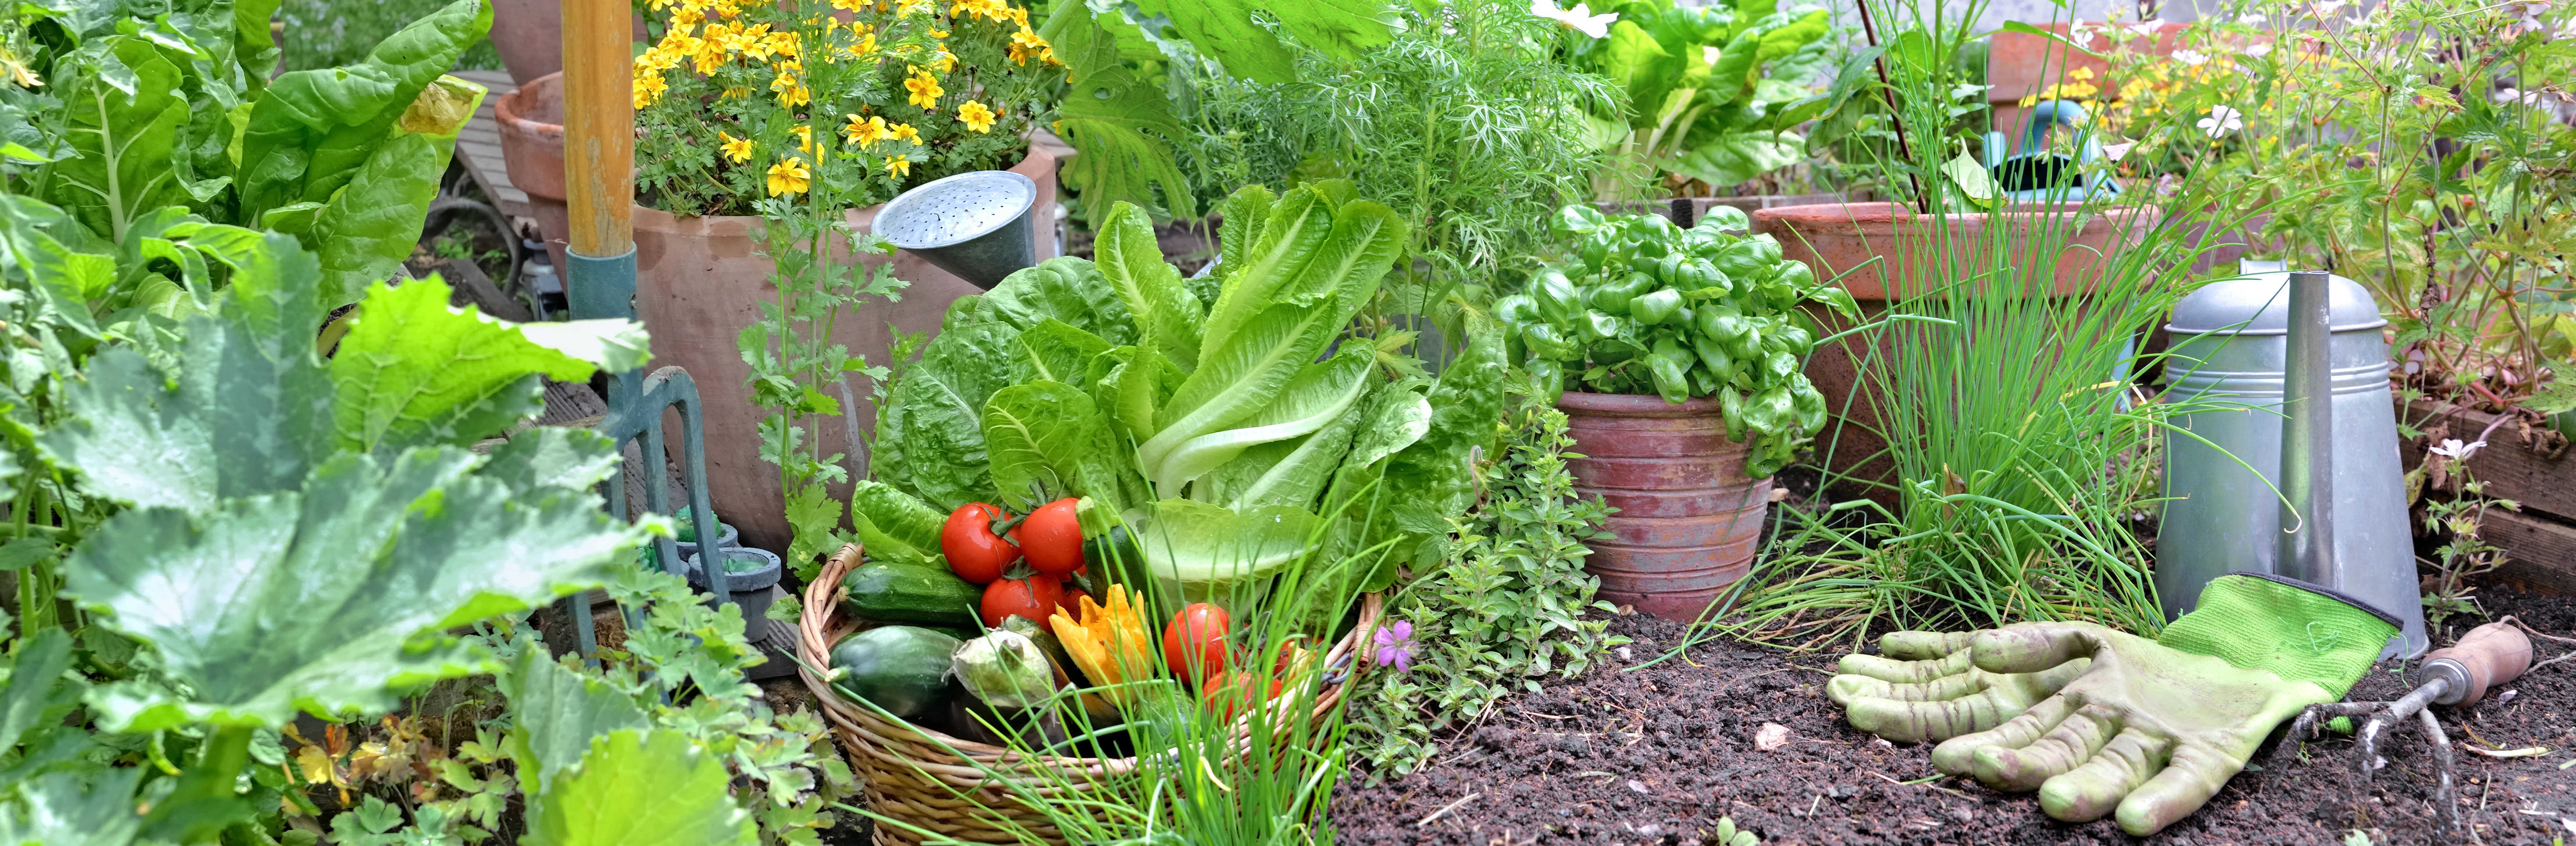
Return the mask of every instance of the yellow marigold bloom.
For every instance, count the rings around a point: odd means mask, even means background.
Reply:
[[[984,104],[974,100],[969,100],[959,106],[956,117],[971,130],[980,133],[988,133],[996,122],[996,113]]]
[[[913,13],[930,9],[933,4],[933,0],[898,0],[899,4],[896,11],[897,17],[907,17]]]
[[[632,104],[634,108],[641,109],[652,105],[667,88],[667,82],[660,73],[638,74],[632,84]]]
[[[648,49],[634,60],[638,74],[650,72],[657,75],[678,66],[682,57],[676,52],[658,46]]]
[[[721,143],[720,148],[723,154],[737,164],[747,162],[753,154],[754,142],[747,138],[736,138],[720,130]]]
[[[934,28],[927,31],[928,36],[935,40],[944,40],[950,36],[950,31]]]
[[[727,99],[731,99],[747,97],[750,92],[747,87],[739,86],[733,86],[727,88],[720,94],[720,98]]]
[[[844,134],[851,144],[863,147],[893,136],[882,116],[873,116],[863,119],[855,114],[847,114],[848,124],[844,129]]]
[[[921,143],[917,130],[909,123],[890,124],[888,134],[891,139],[905,141],[917,144]]]
[[[865,59],[874,55],[877,50],[876,36],[872,33],[862,33],[847,49],[848,54],[854,59]]]
[[[1001,0],[957,0],[952,5],[951,13],[955,18],[970,15],[983,17],[989,20],[999,20],[1007,17],[1006,4]]]
[[[908,160],[908,156],[901,154],[897,154],[887,158],[884,165],[890,176],[897,178],[904,178],[908,176],[912,163]]]
[[[673,12],[669,20],[670,33],[685,33],[692,29],[704,20],[704,11],[692,6],[685,6]]]
[[[741,14],[737,0],[716,0],[711,7],[722,18],[729,20]]]
[[[800,82],[791,84],[787,89],[778,93],[777,99],[781,107],[794,107],[808,105],[811,100],[811,93],[810,88]],[[777,85],[773,81],[773,90],[777,90]]]
[[[792,31],[771,33],[767,38],[764,46],[781,56],[792,58],[800,55],[800,46],[798,34]]]
[[[926,109],[934,108],[938,98],[945,93],[937,78],[916,68],[916,74],[904,82],[905,88],[909,91],[908,102],[914,106]]]
[[[1051,46],[1033,31],[1024,26],[1012,35],[1008,47],[1009,58],[1015,63],[1024,64],[1027,59],[1033,56],[1039,56],[1051,62]]]
[[[1021,29],[1029,28],[1028,10],[1024,7],[1009,7],[1007,17]]]
[[[2072,79],[2079,80],[2089,80],[2095,78],[2096,74],[2090,67],[2078,67],[2068,72],[2067,76]]]
[[[767,189],[770,196],[802,193],[808,190],[810,183],[810,171],[800,160],[788,159],[773,165],[767,172]]]
[[[1088,595],[1081,598],[1076,609],[1056,609],[1048,622],[1077,668],[1094,687],[1109,687],[1153,677],[1155,664],[1138,604],[1124,585],[1111,585],[1106,591],[1109,601],[1105,607]],[[1123,701],[1134,693],[1122,689],[1108,692],[1110,699]]]
[[[870,4],[865,0],[831,0],[831,5],[838,10],[856,13],[868,10]]]
[[[673,66],[677,65],[679,60],[685,58],[694,58],[699,55],[706,45],[702,39],[690,35],[684,30],[674,28],[669,32],[656,48],[665,52],[671,56]]]

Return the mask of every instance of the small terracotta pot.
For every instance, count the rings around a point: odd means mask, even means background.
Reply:
[[[1695,620],[1724,590],[1747,575],[1770,503],[1771,480],[1745,477],[1746,443],[1727,439],[1719,401],[1704,397],[1673,405],[1659,396],[1567,392],[1559,401],[1580,458],[1567,459],[1579,496],[1599,497],[1618,510],[1607,523],[1615,539],[1593,542],[1584,569],[1601,579],[1600,598],[1683,623]]]
[[[1946,262],[1959,267],[1987,266],[1991,227],[2009,227],[2009,242],[2019,248],[2037,235],[2062,244],[2050,284],[2053,297],[2077,296],[2095,288],[2118,251],[2142,242],[2160,219],[2154,210],[2127,208],[2087,211],[2075,204],[2016,203],[1999,212],[1950,214],[1942,222],[1900,204],[1884,202],[1780,207],[1753,211],[1753,231],[1772,235],[1781,243],[1784,257],[1806,263],[1819,279],[1831,279],[1859,267],[1840,284],[1860,303],[1862,324],[1883,317],[1890,300],[1918,296],[1941,285]],[[1829,417],[1817,447],[1828,469],[1851,478],[1895,482],[1894,462],[1885,456],[1884,419],[1876,394],[1858,390],[1864,383],[1860,361],[1888,361],[1894,352],[1886,331],[1860,333],[1816,349],[1804,371],[1825,398]],[[1812,303],[1803,307],[1828,336],[1858,324]],[[1892,508],[1898,499],[1892,491],[1847,482],[1832,491],[1838,497],[1866,495]],[[2016,256],[2016,266],[2040,257]],[[1989,292],[1981,285],[1971,296]]]
[[[740,530],[744,545],[783,551],[791,540],[777,467],[759,458],[761,408],[750,403],[749,370],[735,345],[742,328],[761,319],[763,304],[776,303],[772,264],[756,216],[680,217],[638,205],[633,214],[638,268],[637,309],[650,335],[655,367],[678,365],[689,370],[704,401],[706,463],[713,506]],[[907,332],[936,333],[950,303],[979,289],[910,253],[898,251],[891,259],[897,277],[911,283],[898,302],[876,302],[840,317],[832,339],[873,364],[885,364],[891,339],[888,324]],[[1034,145],[1012,170],[1036,181],[1039,203],[1032,211],[1036,256],[1056,255],[1053,226],[1056,158]],[[825,455],[853,453],[842,420],[809,421],[806,436]],[[863,379],[854,378],[851,387],[863,429],[872,431],[875,420]],[[846,212],[855,231],[868,232],[881,205]],[[860,262],[871,269],[890,260],[870,255]],[[669,448],[674,461],[682,458],[676,439]],[[845,485],[832,489],[835,497],[847,497]]]

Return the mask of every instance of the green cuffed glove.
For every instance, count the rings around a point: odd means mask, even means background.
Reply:
[[[2211,580],[2198,607],[2151,640],[2086,623],[2026,623],[1965,635],[1965,666],[1946,676],[1936,671],[1958,663],[1954,635],[1910,634],[1903,642],[1946,645],[1946,657],[1905,667],[1861,665],[1882,673],[1843,675],[1830,684],[1857,727],[1893,726],[1889,739],[1913,739],[1964,726],[1978,730],[1954,734],[1932,751],[1933,764],[1945,774],[1970,774],[1998,790],[2039,790],[2043,810],[2060,821],[2083,822],[2114,814],[2123,830],[2143,838],[2195,811],[2236,773],[2273,728],[2311,704],[2336,701],[2367,671],[2398,626],[2394,618],[2329,589],[2275,576],[2239,573]],[[2007,718],[1998,717],[2014,699],[2072,675],[2051,693]],[[1890,683],[1886,676],[1904,672],[1931,679]]]
[[[1951,633],[1900,631],[1881,636],[1880,655],[1852,654],[1841,658],[1838,675],[1828,682],[1827,697],[1846,708],[1846,716],[1854,727],[1889,740],[1903,742],[1937,741],[1999,725],[2061,689],[2089,666],[2089,658],[2076,658],[2038,672],[1996,673],[1973,667],[1969,645],[1974,632]]]

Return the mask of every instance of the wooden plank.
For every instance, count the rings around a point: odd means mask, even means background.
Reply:
[[[2522,423],[2513,420],[2487,437],[2487,446],[2473,454],[2467,463],[2473,477],[2485,483],[2487,496],[2517,501],[2528,512],[2548,515],[2563,522],[2576,523],[2576,449],[2559,449],[2554,457],[2528,448],[2522,441]],[[2421,400],[2399,410],[2404,423],[2429,431],[2436,423],[2447,423],[2447,437],[2467,441],[2473,439],[2495,420],[2495,416],[2467,409],[2451,409],[2447,415],[2437,414],[2438,404]],[[2425,439],[2415,439],[2400,444],[2403,467],[2419,467],[2426,447]]]
[[[2492,574],[2493,578],[2524,590],[2557,595],[2576,595],[2576,527],[2530,515],[2492,510],[2485,515],[2480,534],[2486,541],[2505,550],[2510,560]]]

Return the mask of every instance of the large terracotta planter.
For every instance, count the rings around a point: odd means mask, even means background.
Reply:
[[[777,301],[757,216],[680,217],[640,206],[633,211],[638,271],[637,309],[651,336],[654,367],[677,365],[689,370],[704,400],[705,447],[710,490],[716,509],[740,529],[745,545],[783,551],[790,539],[777,467],[759,459],[761,409],[749,402],[748,369],[735,345],[742,328],[761,319],[761,305]],[[877,302],[839,319],[833,339],[875,365],[886,362],[890,324],[903,331],[935,333],[950,302],[979,289],[909,253],[900,251],[891,259],[897,277],[910,283],[899,302]],[[1036,181],[1040,203],[1032,213],[1039,222],[1053,220],[1056,158],[1034,146],[1013,170]],[[806,435],[825,454],[854,454],[841,420],[809,424]],[[1039,257],[1056,255],[1052,226],[1031,227]],[[875,417],[865,401],[867,385],[853,382],[862,428],[872,431]],[[856,230],[867,232],[881,206],[849,211],[848,220]],[[873,268],[887,259],[870,256],[863,263]],[[845,487],[833,490],[836,497],[846,497]]]
[[[494,10],[494,21],[489,37],[514,83],[523,86],[535,80],[562,71],[562,31],[561,0],[491,0]],[[633,38],[637,41],[649,41],[642,16],[633,18]]]
[[[546,243],[554,268],[565,268],[564,241],[568,236],[569,220],[566,202],[562,82],[559,70],[530,80],[495,100],[495,112],[506,169],[512,183],[527,194],[530,211]]]
[[[2160,219],[2154,210],[2129,208],[2085,211],[2073,204],[2017,204],[1997,213],[1949,214],[1942,222],[1896,203],[1858,203],[1764,208],[1751,213],[1754,232],[1773,235],[1782,245],[1784,258],[1805,262],[1819,279],[1831,279],[1863,265],[1840,284],[1860,303],[1863,324],[1883,316],[1890,301],[1920,296],[1941,286],[1949,267],[1990,267],[1991,229],[2008,228],[2001,241],[2026,254],[2014,256],[2017,267],[2040,258],[2029,242],[2037,236],[2062,245],[2049,283],[2051,296],[2070,297],[2094,289],[2120,250],[2139,244]],[[1829,416],[1818,446],[1829,470],[1853,478],[1894,482],[1894,462],[1881,454],[1887,443],[1875,432],[1885,427],[1878,396],[1863,388],[1862,362],[1887,362],[1894,350],[1886,332],[1864,332],[1816,349],[1804,371],[1825,398]],[[1819,306],[1803,306],[1829,336],[1857,324]],[[1897,501],[1890,491],[1845,484],[1834,491],[1838,497],[1866,493],[1890,507]],[[1994,283],[1967,292],[1972,296],[1991,293]]]
[[[1727,438],[1719,401],[1705,397],[1674,405],[1657,396],[1568,392],[1558,401],[1580,457],[1567,460],[1580,496],[1601,498],[1618,510],[1607,522],[1614,539],[1594,542],[1584,568],[1601,580],[1600,598],[1658,616],[1685,622],[1696,620],[1721,592],[1748,574],[1770,500],[1771,480],[1745,477],[1746,444]]]

